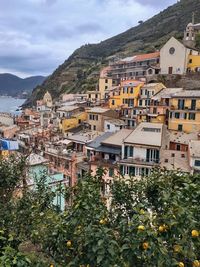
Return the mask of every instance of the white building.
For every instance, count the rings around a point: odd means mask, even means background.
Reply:
[[[196,172],[200,172],[200,140],[191,140],[189,143],[189,163],[191,170],[192,173]]]
[[[145,176],[150,174],[152,168],[159,166],[160,160],[160,151],[164,140],[163,135],[165,126],[161,124],[153,123],[149,123],[143,122],[138,125],[136,129],[124,139],[122,150],[122,160],[119,162],[121,171],[124,176]]]
[[[106,121],[105,119],[104,126],[104,131],[107,132],[115,132],[119,131],[124,128],[125,124],[126,123],[122,120],[118,119],[107,119]]]
[[[198,55],[199,53],[198,51],[193,48],[189,48],[173,37],[171,37],[165,45],[161,48],[160,53],[160,64],[161,74],[181,74],[179,75],[185,74],[187,70],[188,60],[188,56],[191,55]]]

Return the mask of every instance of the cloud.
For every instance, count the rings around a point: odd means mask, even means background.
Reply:
[[[154,0],[136,0],[136,2],[137,2],[141,5],[149,6],[162,7],[166,7],[170,5],[175,3],[177,1],[169,0],[160,0],[162,1]]]
[[[160,1],[148,0],[75,0],[19,0],[15,1],[11,0],[0,1],[0,71],[16,73],[21,73],[24,75],[37,74],[48,75],[69,56],[77,48],[86,43],[96,43],[126,30],[131,27],[137,25],[138,20],[145,20],[157,13],[163,8],[177,1],[174,0],[164,0]]]

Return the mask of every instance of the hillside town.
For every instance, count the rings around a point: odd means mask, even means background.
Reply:
[[[29,182],[30,186],[34,184],[34,177],[44,171],[48,173],[48,181],[54,191],[58,185],[71,187],[75,185],[79,179],[84,179],[85,173],[91,172],[95,174],[99,168],[105,169],[103,194],[109,197],[109,186],[116,175],[121,175],[125,179],[131,177],[138,179],[143,176],[148,176],[156,168],[165,168],[169,170],[180,170],[186,173],[194,174],[200,172],[200,90],[191,88],[167,88],[164,82],[158,81],[158,77],[171,76],[200,75],[200,51],[195,48],[195,36],[200,33],[200,24],[189,23],[186,28],[183,41],[178,40],[174,37],[170,38],[160,50],[145,54],[140,54],[120,59],[116,57],[111,58],[109,64],[101,70],[98,84],[94,90],[75,94],[64,94],[58,99],[53,99],[48,90],[43,97],[33,107],[23,109],[21,115],[14,117],[6,113],[0,113],[0,153],[4,158],[11,154],[18,154],[26,155],[27,159]],[[65,205],[64,199],[58,195],[55,201],[63,210]]]

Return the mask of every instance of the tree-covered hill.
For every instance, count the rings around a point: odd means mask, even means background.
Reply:
[[[33,76],[26,78],[23,79],[19,77],[9,73],[2,73],[4,74],[0,74],[0,95],[3,95],[16,96],[20,95],[23,91],[30,92],[38,85],[42,84],[44,82],[45,78],[46,77],[40,76]]]
[[[42,85],[35,88],[31,97],[27,103],[31,104],[35,102],[35,100],[43,96],[46,90],[50,92],[54,98],[58,97],[62,92],[80,92],[94,89],[97,79],[95,75],[100,69],[104,65],[108,63],[108,57],[115,55],[126,56],[132,55],[135,53],[140,53],[151,52],[157,50],[172,36],[181,39],[185,28],[188,23],[191,22],[193,12],[195,12],[196,22],[200,21],[200,0],[181,0],[145,22],[118,35],[97,44],[90,44],[84,45],[78,49],[61,65],[48,78]]]

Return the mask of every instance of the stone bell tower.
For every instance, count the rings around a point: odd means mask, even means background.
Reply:
[[[189,23],[186,28],[186,30],[184,32],[184,36],[183,41],[184,45],[194,48],[195,46],[195,36],[194,21],[194,12],[192,15],[192,23]]]

